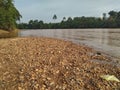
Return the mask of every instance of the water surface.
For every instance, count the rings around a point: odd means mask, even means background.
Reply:
[[[120,58],[120,29],[48,29],[44,30],[21,30],[20,35],[21,36],[35,36],[39,37],[40,36],[49,37],[61,39],[68,40],[76,43],[83,44],[87,45],[88,46],[92,47],[101,51],[111,56],[115,57]]]

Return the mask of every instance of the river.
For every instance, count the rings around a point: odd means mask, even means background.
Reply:
[[[75,43],[82,44],[89,46],[96,49],[97,50],[104,52],[104,53],[116,58],[119,58],[120,60],[120,29],[40,29],[36,30],[21,30],[19,34],[21,37],[32,36],[42,37],[40,36],[49,37],[61,39],[67,40],[71,41]]]

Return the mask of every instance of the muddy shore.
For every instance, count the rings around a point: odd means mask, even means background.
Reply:
[[[46,38],[41,37],[41,38],[30,37],[28,38],[22,38],[4,39],[0,39],[0,90],[120,90],[120,84],[119,82],[111,81],[107,81],[101,78],[100,76],[109,74],[110,75],[115,75],[119,80],[120,78],[120,68],[115,65],[113,65],[110,63],[112,60],[108,57],[102,54],[95,51],[91,48],[81,45],[77,45],[70,42],[65,41],[61,40]],[[107,62],[105,63],[100,63],[102,62]]]

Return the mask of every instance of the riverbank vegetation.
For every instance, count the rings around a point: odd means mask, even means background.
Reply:
[[[16,21],[20,20],[21,16],[19,12],[15,7],[13,1],[14,0],[0,0],[0,37],[9,37],[16,36],[18,31],[16,29],[16,24],[17,26]]]
[[[18,35],[19,30],[17,29],[11,31],[1,30],[0,31],[0,38],[6,38],[17,37]]]
[[[75,18],[68,17],[70,18],[63,17],[63,20],[61,22],[55,23],[44,23],[41,19],[40,21],[38,20],[31,20],[27,23],[20,23],[18,24],[18,28],[23,29],[62,29],[77,28],[120,28],[120,10],[119,12],[115,11],[110,11],[108,14],[108,15],[105,13],[103,13],[103,17],[102,18],[98,17],[84,17],[86,16],[78,17],[73,17]],[[57,18],[57,17],[55,14],[53,17],[53,20],[56,20]]]

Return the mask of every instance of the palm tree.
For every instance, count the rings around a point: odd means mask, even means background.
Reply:
[[[63,21],[67,20],[66,19],[66,17],[63,17]]]
[[[54,14],[53,19],[54,20],[58,19],[57,18],[56,14]]]
[[[103,20],[104,20],[108,19],[106,17],[106,13],[103,13]]]

